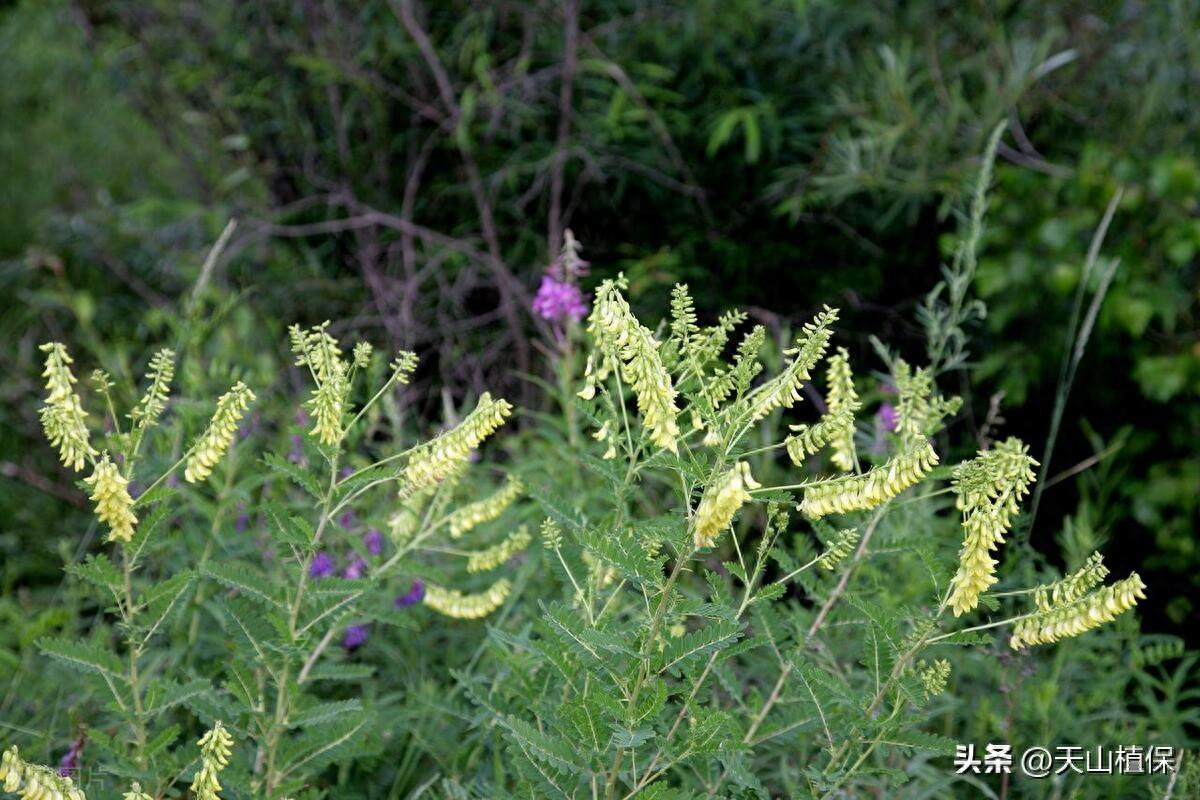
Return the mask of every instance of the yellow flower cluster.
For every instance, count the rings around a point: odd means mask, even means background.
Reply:
[[[562,544],[562,535],[561,528],[552,518],[548,517],[543,520],[540,528],[543,544],[546,549],[552,551],[556,551],[560,549]]]
[[[811,371],[823,355],[832,335],[831,325],[838,320],[838,310],[827,307],[804,326],[795,346],[784,353],[790,359],[781,373],[757,388],[747,396],[751,421],[758,421],[778,408],[789,408],[801,399],[800,391],[804,383],[811,378]]]
[[[161,349],[150,360],[146,378],[148,385],[146,392],[130,414],[130,418],[143,429],[150,427],[156,422],[166,408],[171,382],[174,377],[175,366],[174,362],[175,354],[171,349]]]
[[[187,481],[193,483],[206,478],[228,449],[234,438],[238,424],[255,397],[254,393],[240,381],[218,399],[216,409],[205,432],[194,443],[186,462],[184,476]]]
[[[887,462],[861,475],[851,475],[807,488],[798,509],[811,518],[818,518],[834,513],[843,513],[874,508],[895,497],[921,480],[938,462],[938,456],[927,439],[920,438]]]
[[[339,342],[326,331],[331,322],[327,321],[306,331],[294,324],[289,330],[292,350],[297,356],[296,366],[308,366],[316,384],[311,399],[304,404],[312,411],[315,423],[311,433],[324,445],[335,445],[342,436],[342,421],[349,389],[349,367],[343,359]],[[355,350],[355,358],[369,357],[369,351]]]
[[[485,499],[474,502],[457,509],[450,517],[448,523],[450,536],[454,539],[460,538],[467,532],[479,525],[494,520],[521,495],[523,487],[518,478],[510,476],[504,487]]]
[[[789,457],[796,466],[804,466],[805,458],[818,452],[827,445],[841,437],[848,436],[853,448],[852,438],[854,421],[854,412],[848,407],[838,408],[836,414],[832,409],[817,422],[811,425],[805,424],[793,425],[789,427],[794,433],[786,438],[784,443]],[[853,469],[853,453],[851,449],[851,466],[845,469]]]
[[[997,562],[989,555],[1001,542],[1019,508],[1019,502],[1035,478],[1032,468],[1036,462],[1028,456],[1025,445],[1017,438],[1009,438],[990,450],[981,452],[976,458],[959,465],[955,470],[953,486],[958,497],[957,503],[963,514],[963,524],[966,534],[960,553],[959,567],[952,581],[951,593],[948,601],[956,617],[976,607],[980,595],[996,582],[995,569]]]
[[[84,479],[85,483],[92,487],[90,498],[95,504],[95,513],[100,520],[109,526],[110,531],[107,541],[118,541],[126,543],[132,540],[137,518],[132,510],[133,500],[128,491],[128,482],[111,460],[106,452],[96,464],[92,475]]]
[[[450,476],[469,460],[471,452],[500,427],[512,412],[512,407],[505,399],[495,400],[485,391],[480,397],[476,407],[458,426],[415,449],[409,459],[405,472],[402,496],[410,496],[415,493],[435,486]]]
[[[489,571],[503,564],[515,555],[525,550],[531,541],[532,537],[526,526],[521,526],[507,538],[496,544],[483,550],[471,553],[467,563],[467,572],[474,573]]]
[[[370,365],[370,361],[373,350],[373,346],[366,342],[357,342],[354,346],[352,353],[352,358],[353,364],[356,369],[365,369]]]
[[[749,490],[761,486],[752,478],[748,463],[740,462],[715,479],[706,489],[697,508],[694,532],[694,543],[697,548],[712,547],[717,539],[725,529],[729,527],[735,514],[743,504],[753,499]]]
[[[72,385],[77,381],[69,366],[73,361],[62,344],[55,341],[40,345],[40,350],[46,353],[45,368],[42,374],[46,379],[47,398],[40,414],[43,429],[51,444],[59,449],[60,460],[65,467],[78,471],[82,470],[85,460],[96,454],[96,450],[90,446],[85,414]]]
[[[492,613],[504,602],[511,590],[513,584],[506,578],[502,578],[481,593],[465,594],[458,590],[447,589],[433,584],[427,585],[423,603],[433,610],[446,616],[459,619],[479,619]]]
[[[1133,608],[1139,599],[1145,599],[1145,585],[1137,573],[1132,573],[1128,578],[1098,590],[1080,599],[1066,605],[1053,607],[1047,611],[1039,611],[1016,622],[1010,644],[1013,649],[1019,649],[1030,645],[1045,644],[1080,635],[1112,620],[1117,616]]]
[[[221,790],[218,775],[228,764],[233,745],[233,741],[221,722],[217,721],[212,729],[205,734],[198,742],[201,752],[201,767],[195,776],[191,785],[191,794],[199,800],[219,800],[218,794]]]
[[[653,443],[676,454],[679,432],[674,387],[659,352],[659,345],[651,331],[639,323],[619,290],[617,282],[607,280],[598,289],[588,325],[588,331],[605,357],[617,361],[622,380],[629,384],[636,399],[639,413]],[[586,400],[594,396],[597,384],[606,377],[608,368],[603,362],[593,370],[593,360],[589,359],[585,386],[578,395]]]
[[[825,549],[817,561],[818,565],[827,570],[831,570],[849,555],[857,544],[860,537],[856,528],[840,530],[835,539],[828,543]]]
[[[961,406],[961,397],[946,398],[936,393],[933,377],[926,368],[913,369],[902,359],[896,361],[893,377],[898,395],[896,410],[897,414],[897,432],[907,440],[932,435],[941,425],[943,419],[956,413]]]
[[[830,442],[833,448],[832,462],[841,470],[850,471],[854,469],[856,458],[853,436],[854,432],[854,416],[861,406],[860,400],[854,388],[853,377],[849,362],[849,354],[845,348],[841,348],[829,359],[827,371],[827,394],[826,399],[830,417],[841,420],[841,425],[833,429]]]
[[[1097,552],[1093,552],[1081,568],[1061,580],[1050,585],[1037,587],[1034,592],[1034,601],[1040,611],[1049,611],[1054,607],[1068,604],[1078,599],[1095,587],[1101,584],[1109,572],[1103,563],[1102,556]]]
[[[945,691],[951,671],[951,663],[945,659],[939,659],[928,665],[923,659],[917,665],[917,672],[923,687],[926,699],[932,696],[939,695]]]
[[[75,786],[71,778],[63,776],[51,768],[41,765],[30,764],[20,758],[18,748],[14,745],[0,755],[0,787],[7,793],[21,792],[21,800],[85,800],[85,794],[80,788]]]

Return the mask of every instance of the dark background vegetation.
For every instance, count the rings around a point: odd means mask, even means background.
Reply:
[[[1055,537],[1066,524],[1095,531],[1117,575],[1136,567],[1151,587],[1146,627],[1197,638],[1200,345],[1197,334],[1200,168],[1195,149],[1200,78],[1200,6],[1194,2],[861,2],[595,1],[466,3],[406,0],[110,1],[0,3],[0,272],[4,381],[0,423],[0,583],[5,593],[58,583],[62,547],[74,547],[85,499],[40,439],[37,343],[53,337],[74,343],[82,361],[131,379],[195,292],[228,359],[278,364],[285,326],[334,319],[339,330],[423,355],[422,386],[446,386],[452,400],[489,388],[535,407],[541,399],[526,375],[544,373],[547,332],[528,304],[567,226],[583,241],[594,281],[623,269],[640,303],[661,313],[671,284],[685,280],[708,316],[740,304],[776,333],[826,303],[843,308],[842,337],[864,370],[881,366],[866,338],[872,332],[917,363],[925,350],[914,308],[933,286],[989,130],[1006,123],[975,289],[990,313],[972,332],[972,367],[943,381],[969,399],[949,438],[967,452],[996,401],[1003,432],[1022,436],[1040,456],[1058,396],[1070,316],[1089,242],[1114,191],[1124,191],[1101,255],[1119,259],[1068,402],[1031,541],[1056,563]],[[205,256],[231,217],[239,222],[215,267],[195,290]],[[444,397],[417,391],[422,413],[436,422]]]

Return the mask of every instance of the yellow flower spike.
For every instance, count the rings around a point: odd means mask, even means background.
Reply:
[[[368,342],[357,342],[354,347],[352,353],[353,364],[358,369],[365,369],[369,366],[373,348]]]
[[[30,764],[21,759],[16,746],[12,746],[0,756],[0,786],[6,793],[14,793],[20,791],[22,800],[87,800],[84,792],[76,786],[71,778],[61,775],[55,770],[43,765]]]
[[[232,750],[233,740],[220,721],[216,721],[212,728],[197,742],[201,752],[201,766],[195,776],[191,785],[191,793],[199,800],[220,800],[218,794],[221,790],[218,775],[227,766]]]
[[[917,663],[917,671],[924,690],[925,698],[941,694],[945,691],[951,671],[951,663],[945,659],[939,659],[928,665],[923,659]]]
[[[145,429],[155,424],[166,408],[171,384],[174,377],[175,366],[174,362],[175,354],[171,349],[162,349],[155,353],[150,360],[145,378],[148,385],[145,393],[128,416],[141,428]]]
[[[1075,601],[1035,612],[1015,624],[1010,642],[1012,649],[1020,649],[1031,645],[1046,644],[1080,635],[1110,621],[1133,608],[1139,599],[1145,599],[1145,585],[1137,573],[1132,573],[1128,578],[1097,590]]]
[[[502,578],[481,593],[465,594],[458,590],[452,590],[432,584],[427,585],[423,603],[431,609],[448,617],[469,620],[478,619],[489,615],[501,606],[511,591],[512,583],[506,578]]]
[[[1102,583],[1109,571],[1103,563],[1103,559],[1099,552],[1093,552],[1079,569],[1057,582],[1037,587],[1034,591],[1034,601],[1039,610],[1048,611],[1053,607],[1067,604],[1073,602]]]
[[[862,407],[854,387],[852,372],[849,363],[849,354],[845,348],[839,348],[836,354],[829,359],[827,371],[827,400],[829,415],[839,420],[840,424],[834,427],[831,433],[830,442],[833,448],[832,462],[840,469],[847,472],[854,469],[856,455],[853,437],[854,433],[854,414]]]
[[[739,462],[726,472],[716,478],[706,489],[697,508],[694,535],[694,543],[697,548],[712,547],[718,538],[730,525],[735,514],[744,504],[752,499],[749,489],[759,488],[759,484],[753,479],[747,463]]]
[[[933,377],[926,368],[913,369],[903,359],[896,361],[893,377],[898,396],[897,407],[897,432],[906,440],[931,436],[941,425],[943,419],[956,413],[961,406],[961,397],[947,398],[936,393]]]
[[[850,459],[850,466],[844,468],[835,450],[834,462],[837,466],[848,471],[853,468],[853,442],[854,412],[851,406],[842,406],[835,411],[831,405],[830,411],[813,425],[804,424],[789,426],[794,433],[785,439],[784,444],[789,457],[796,466],[804,466],[805,458],[818,452],[827,445],[843,440],[840,445],[844,450],[845,446],[844,438],[849,437],[850,449],[845,451]]]
[[[218,399],[216,409],[205,432],[194,443],[186,462],[184,476],[188,482],[193,483],[207,478],[233,442],[239,422],[255,398],[254,393],[240,381]]]
[[[860,535],[857,529],[852,528],[839,531],[835,539],[829,543],[817,561],[818,565],[827,570],[832,570],[836,565],[849,556],[859,541]]]
[[[42,374],[46,379],[47,396],[40,413],[43,429],[51,445],[59,449],[59,458],[64,466],[77,472],[82,470],[86,459],[98,453],[90,444],[85,413],[73,386],[77,381],[69,366],[73,361],[62,344],[57,342],[48,342],[38,348],[46,353],[45,368]]]
[[[552,519],[548,517],[543,520],[540,528],[543,544],[546,549],[552,551],[556,551],[560,549],[562,545],[562,534],[561,529],[557,523]]]
[[[297,356],[296,366],[308,366],[317,386],[305,406],[313,413],[314,427],[309,433],[317,438],[323,445],[335,445],[342,437],[342,424],[349,388],[349,368],[343,357],[338,341],[328,333],[329,321],[305,331],[295,324],[288,329],[292,350]],[[355,358],[369,354],[369,350],[363,351],[356,349]]]
[[[0,755],[0,781],[3,785],[4,791],[9,793],[17,791],[20,785],[21,776],[24,769],[24,762],[20,760],[18,748],[14,745]]]
[[[505,399],[495,400],[485,391],[480,397],[476,408],[456,427],[414,450],[410,457],[404,476],[404,487],[401,492],[403,497],[435,486],[449,477],[469,460],[471,452],[500,427],[512,413],[512,407]]]
[[[137,518],[132,510],[133,500],[128,491],[128,482],[105,452],[96,464],[92,475],[84,479],[85,483],[92,487],[90,498],[95,504],[95,512],[98,518],[109,527],[110,531],[107,541],[119,541],[126,544],[132,539]]]
[[[639,323],[619,289],[620,283],[608,279],[598,287],[587,330],[606,357],[617,362],[622,380],[628,383],[636,399],[638,410],[651,441],[658,446],[673,453],[678,453],[677,440],[680,432],[677,421],[678,410],[675,404],[675,391],[659,352],[659,344],[649,329]],[[585,388],[578,394],[585,399],[590,399],[604,374],[603,370],[593,370],[593,363],[589,360]]]
[[[466,568],[468,573],[475,573],[489,571],[505,563],[512,557],[525,550],[533,538],[525,525],[521,527],[502,541],[488,548],[470,554]]]
[[[793,348],[785,351],[790,360],[781,373],[757,388],[747,396],[751,421],[758,421],[777,409],[791,407],[802,398],[800,392],[804,383],[811,378],[811,371],[823,355],[832,335],[831,326],[838,320],[838,310],[827,307],[805,325]]]
[[[1035,478],[1032,467],[1037,463],[1027,455],[1025,445],[1017,438],[1010,438],[990,450],[981,452],[976,458],[959,465],[955,470],[953,484],[963,516],[963,526],[966,533],[960,553],[959,567],[952,581],[951,593],[948,601],[956,617],[977,607],[979,596],[996,582],[995,568],[997,563],[990,555],[1002,542],[1019,508],[1019,502]]]
[[[518,498],[523,490],[523,485],[518,478],[510,476],[505,486],[487,498],[464,506],[456,510],[449,518],[448,525],[451,538],[458,539],[477,526],[496,519]]]
[[[921,438],[887,462],[861,475],[853,475],[812,486],[806,489],[798,510],[815,519],[830,514],[872,509],[892,499],[924,478],[939,460],[929,441]]]

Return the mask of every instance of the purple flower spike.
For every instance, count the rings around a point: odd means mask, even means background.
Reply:
[[[368,565],[364,559],[356,553],[352,557],[349,565],[343,570],[342,577],[349,580],[356,580],[362,578]]]
[[[421,602],[424,598],[425,594],[425,584],[420,580],[416,578],[413,582],[408,592],[395,598],[394,605],[397,609],[408,607]]]
[[[60,762],[59,775],[63,777],[70,777],[72,773],[78,770],[80,766],[80,757],[85,741],[84,737],[81,736],[73,741],[67,753],[65,753]]]
[[[329,576],[333,573],[334,567],[332,559],[326,551],[319,551],[314,558],[310,567],[310,577],[317,579]]]
[[[380,555],[382,551],[383,541],[382,533],[378,529],[372,528],[365,533],[363,539],[363,543],[369,554],[376,556]]]
[[[304,461],[303,446],[303,437],[298,434],[292,434],[291,439],[292,447],[287,457],[290,462],[301,465]]]
[[[581,319],[588,313],[581,291],[576,285],[558,280],[550,274],[545,274],[532,304],[532,310],[544,319],[552,321],[561,321],[569,317],[575,320]]]
[[[362,625],[354,625],[346,629],[342,643],[343,648],[348,652],[353,651],[362,645],[367,641],[368,635],[366,626]]]
[[[347,510],[339,517],[338,524],[343,528],[349,529],[355,524],[356,516],[352,510]]]
[[[877,418],[882,428],[886,431],[890,432],[895,431],[898,424],[898,414],[895,407],[892,404],[884,402],[880,407],[877,413]]]

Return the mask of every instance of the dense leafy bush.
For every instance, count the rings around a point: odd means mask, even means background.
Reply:
[[[1125,615],[1145,593],[1137,573],[1115,580],[1079,530],[1063,540],[1069,573],[1049,574],[1029,546],[1002,547],[1034,482],[1036,462],[1018,439],[991,440],[954,467],[942,466],[946,424],[962,402],[939,391],[937,378],[960,368],[980,306],[967,295],[983,215],[986,169],[957,255],[922,310],[933,362],[917,368],[887,353],[882,387],[856,376],[846,349],[835,346],[837,311],[825,308],[779,351],[736,310],[702,327],[688,289],[675,287],[669,320],[651,330],[633,314],[623,278],[601,282],[591,304],[581,353],[578,243],[571,237],[539,303],[558,331],[552,358],[561,381],[547,387],[561,409],[512,441],[504,482],[479,498],[470,461],[513,410],[488,394],[433,439],[405,448],[398,392],[417,366],[409,352],[386,362],[362,342],[346,353],[326,324],[288,330],[296,375],[311,386],[301,405],[290,391],[267,402],[273,416],[250,411],[259,399],[235,370],[206,369],[232,384],[214,403],[173,398],[175,352],[153,354],[138,393],[97,369],[81,394],[74,361],[61,343],[44,344],[42,427],[67,471],[80,472],[109,551],[71,558],[71,612],[33,626],[37,651],[86,679],[70,689],[74,743],[62,760],[66,777],[32,759],[37,741],[7,748],[0,778],[11,791],[164,797],[189,781],[192,796],[286,797],[301,793],[418,794],[436,783],[448,797],[835,796],[844,791],[952,793],[989,782],[944,767],[959,742],[978,736],[1022,743],[1069,741],[1189,744],[1198,719],[1191,657],[1176,639],[1141,639]],[[29,673],[3,707],[58,728],[52,690]],[[1087,790],[1113,797],[1160,789],[1167,776],[1112,776]],[[781,431],[807,392],[822,411]],[[1113,623],[1095,643],[1056,644]],[[526,559],[534,519],[541,519],[537,557]],[[1080,728],[1077,713],[1105,718],[1102,728]],[[428,717],[414,732],[402,728],[415,714]],[[1009,697],[1002,713],[984,698]]]

